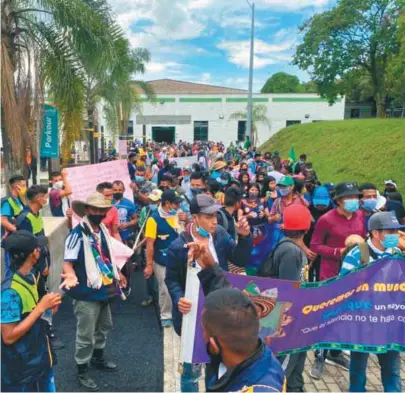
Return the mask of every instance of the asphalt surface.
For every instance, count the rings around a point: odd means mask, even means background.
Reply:
[[[132,292],[129,298],[124,302],[118,299],[111,305],[114,327],[107,339],[107,346],[105,350],[106,358],[118,364],[119,371],[111,373],[106,373],[90,368],[90,375],[97,383],[103,392],[135,392],[142,391],[146,392],[163,391],[163,338],[157,319],[156,310],[154,306],[143,308],[140,304],[146,293],[145,285],[141,272],[135,272],[132,282]],[[65,345],[63,349],[56,351],[58,362],[54,369],[57,392],[79,392],[83,391],[76,379],[76,366],[74,360],[75,339],[76,331],[76,321],[73,314],[71,300],[66,296],[58,312],[54,318],[54,326],[57,334],[62,340]]]

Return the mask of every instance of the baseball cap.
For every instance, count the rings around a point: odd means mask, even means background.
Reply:
[[[4,246],[11,256],[20,256],[27,258],[36,248],[47,245],[47,238],[44,236],[40,236],[36,237],[30,232],[26,230],[19,230],[8,235],[4,241]]]
[[[179,204],[184,200],[173,190],[167,190],[163,192],[161,198],[162,203],[170,202],[171,203]]]
[[[199,213],[208,214],[213,214],[220,210],[221,206],[215,199],[210,196],[206,194],[200,194],[193,198],[190,204],[190,213],[193,214],[201,214]]]
[[[385,183],[383,184],[388,185],[392,185],[396,188],[397,188],[397,184],[392,180],[387,180],[383,182]]]
[[[329,206],[331,201],[330,195],[328,189],[324,186],[320,186],[315,188],[312,194],[312,199],[314,207],[315,206],[319,205],[320,206]]]
[[[370,217],[368,224],[368,231],[377,230],[382,230],[401,229],[405,228],[405,225],[401,225],[393,212],[377,212]]]
[[[142,194],[147,195],[148,195],[157,187],[151,182],[147,182],[141,187],[139,192]]]
[[[335,200],[342,197],[351,196],[360,196],[362,195],[358,188],[357,183],[353,182],[342,182],[336,185],[336,193],[334,199]]]
[[[292,186],[294,185],[294,181],[292,177],[288,176],[283,176],[279,181],[277,184],[277,185],[286,186]]]
[[[156,202],[160,200],[162,196],[162,191],[159,189],[155,189],[151,192],[149,193],[148,198],[154,202]]]
[[[310,211],[305,206],[297,204],[293,204],[288,206],[284,209],[283,217],[284,223],[283,229],[288,230],[309,230],[311,226],[312,217]]]

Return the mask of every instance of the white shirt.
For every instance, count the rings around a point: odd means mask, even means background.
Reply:
[[[281,173],[277,171],[270,171],[272,172],[268,172],[268,176],[272,176],[276,180],[276,184],[278,184],[282,177],[283,177],[285,176]]]

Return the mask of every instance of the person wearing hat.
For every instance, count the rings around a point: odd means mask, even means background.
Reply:
[[[184,191],[185,192],[185,196],[190,202],[192,198],[193,197],[191,191],[191,171],[189,167],[185,167],[184,169],[183,167],[182,176],[181,187]]]
[[[8,236],[4,241],[4,245],[11,258],[11,268],[12,274],[2,283],[1,292],[1,318],[2,354],[1,385],[2,391],[27,392],[56,392],[52,366],[56,363],[56,359],[49,342],[47,321],[42,318],[46,311],[55,312],[61,301],[61,294],[48,293],[39,300],[37,284],[38,280],[34,273],[41,254],[41,246],[46,245],[46,237],[35,237],[31,232],[24,230],[17,230]]]
[[[337,205],[337,207],[320,217],[315,226],[311,241],[311,250],[321,257],[320,276],[320,280],[325,280],[339,275],[341,255],[345,250],[345,240],[350,235],[358,235],[364,238],[366,237],[366,231],[364,215],[360,210],[360,203],[359,199],[362,194],[359,190],[356,182],[342,182],[337,185],[334,200]],[[337,365],[347,370],[349,367],[349,362],[343,355],[341,351],[333,350],[321,350],[316,352],[316,356],[314,366],[311,371],[311,376],[316,379],[320,379],[323,373],[326,358],[329,363]]]
[[[385,196],[390,192],[396,192],[397,190],[397,185],[395,181],[390,179],[391,180],[388,180],[384,181],[385,188],[384,189],[383,196]]]
[[[280,197],[275,200],[270,211],[269,220],[268,218],[269,223],[282,222],[284,209],[288,206],[296,204],[301,205],[308,208],[308,202],[301,196],[295,192],[295,186],[294,179],[290,176],[283,176],[277,183],[277,190]]]
[[[210,177],[212,180],[216,180],[220,177],[222,173],[225,169],[227,165],[225,161],[220,160],[215,162],[211,169],[211,173]]]
[[[284,219],[283,228],[284,238],[278,242],[270,257],[259,268],[258,275],[293,281],[307,281],[308,263],[303,240],[306,233],[311,228],[312,217],[308,208],[299,204],[293,204],[285,207],[283,219]],[[306,352],[302,352],[285,357],[279,358],[285,372],[287,380],[287,391],[292,392],[298,392],[303,391],[304,383],[303,373],[306,359]]]
[[[60,287],[73,299],[73,308],[77,323],[75,357],[78,373],[78,381],[83,388],[88,391],[96,391],[100,389],[88,373],[89,363],[101,371],[117,371],[117,365],[105,359],[104,352],[107,335],[112,330],[112,320],[110,306],[110,302],[117,294],[123,297],[122,288],[127,286],[126,279],[117,267],[112,250],[111,236],[107,228],[102,222],[111,207],[106,201],[102,194],[95,192],[84,201],[75,200],[72,204],[73,211],[83,220],[75,227],[67,238],[65,244],[64,263],[63,267],[64,279]]]
[[[185,296],[188,257],[187,253],[187,244],[193,242],[203,245],[209,248],[214,258],[223,270],[227,271],[229,261],[238,266],[244,266],[249,260],[253,244],[249,226],[245,219],[240,220],[236,226],[239,239],[237,244],[222,226],[217,225],[217,213],[222,206],[214,198],[205,194],[199,194],[191,201],[190,210],[192,217],[192,224],[169,247],[168,252],[166,278],[166,284],[172,300],[173,308],[173,325],[177,334],[181,335],[182,315],[189,313],[192,307],[196,307]],[[197,379],[201,373],[201,369],[186,363],[181,379],[182,391],[197,391],[198,386]]]
[[[169,246],[178,236],[182,229],[179,222],[178,213],[179,208],[183,200],[174,190],[165,190],[161,197],[161,204],[157,211],[153,212],[147,220],[145,233],[146,243],[146,266],[144,272],[145,279],[149,279],[154,273],[158,283],[161,323],[163,327],[172,327],[172,307],[168,290],[165,283],[167,256]]]
[[[368,260],[363,262],[361,246],[357,245],[348,252],[344,258],[340,272],[341,275],[345,275],[365,263],[371,263],[379,259],[395,255],[404,256],[403,252],[398,248],[399,240],[399,236],[398,231],[405,228],[405,225],[401,225],[395,216],[390,212],[378,212],[373,214],[368,222],[368,228],[369,236],[366,242],[369,256]],[[399,352],[395,351],[387,351],[389,352],[377,355],[381,369],[381,380],[385,392],[402,392],[401,379],[400,373],[401,363]],[[366,370],[369,353],[351,352],[350,373],[350,392],[360,392],[365,391],[367,378]]]

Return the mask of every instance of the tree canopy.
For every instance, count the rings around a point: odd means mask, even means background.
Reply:
[[[389,92],[387,68],[391,57],[399,53],[400,45],[398,37],[399,25],[398,21],[401,9],[405,6],[405,0],[339,0],[336,7],[331,10],[315,15],[302,26],[300,31],[304,33],[303,43],[298,45],[293,62],[301,68],[309,72],[313,81],[317,84],[321,95],[328,98],[331,103],[340,95],[346,93],[347,85],[340,82],[351,78],[354,73],[360,73],[370,79],[372,90],[372,94],[377,106],[377,115],[382,118],[385,113],[385,107],[387,96]]]
[[[293,75],[283,72],[279,72],[274,74],[266,81],[265,85],[261,88],[261,93],[317,93],[317,87],[315,83],[311,81],[307,82],[300,82],[297,76]]]

